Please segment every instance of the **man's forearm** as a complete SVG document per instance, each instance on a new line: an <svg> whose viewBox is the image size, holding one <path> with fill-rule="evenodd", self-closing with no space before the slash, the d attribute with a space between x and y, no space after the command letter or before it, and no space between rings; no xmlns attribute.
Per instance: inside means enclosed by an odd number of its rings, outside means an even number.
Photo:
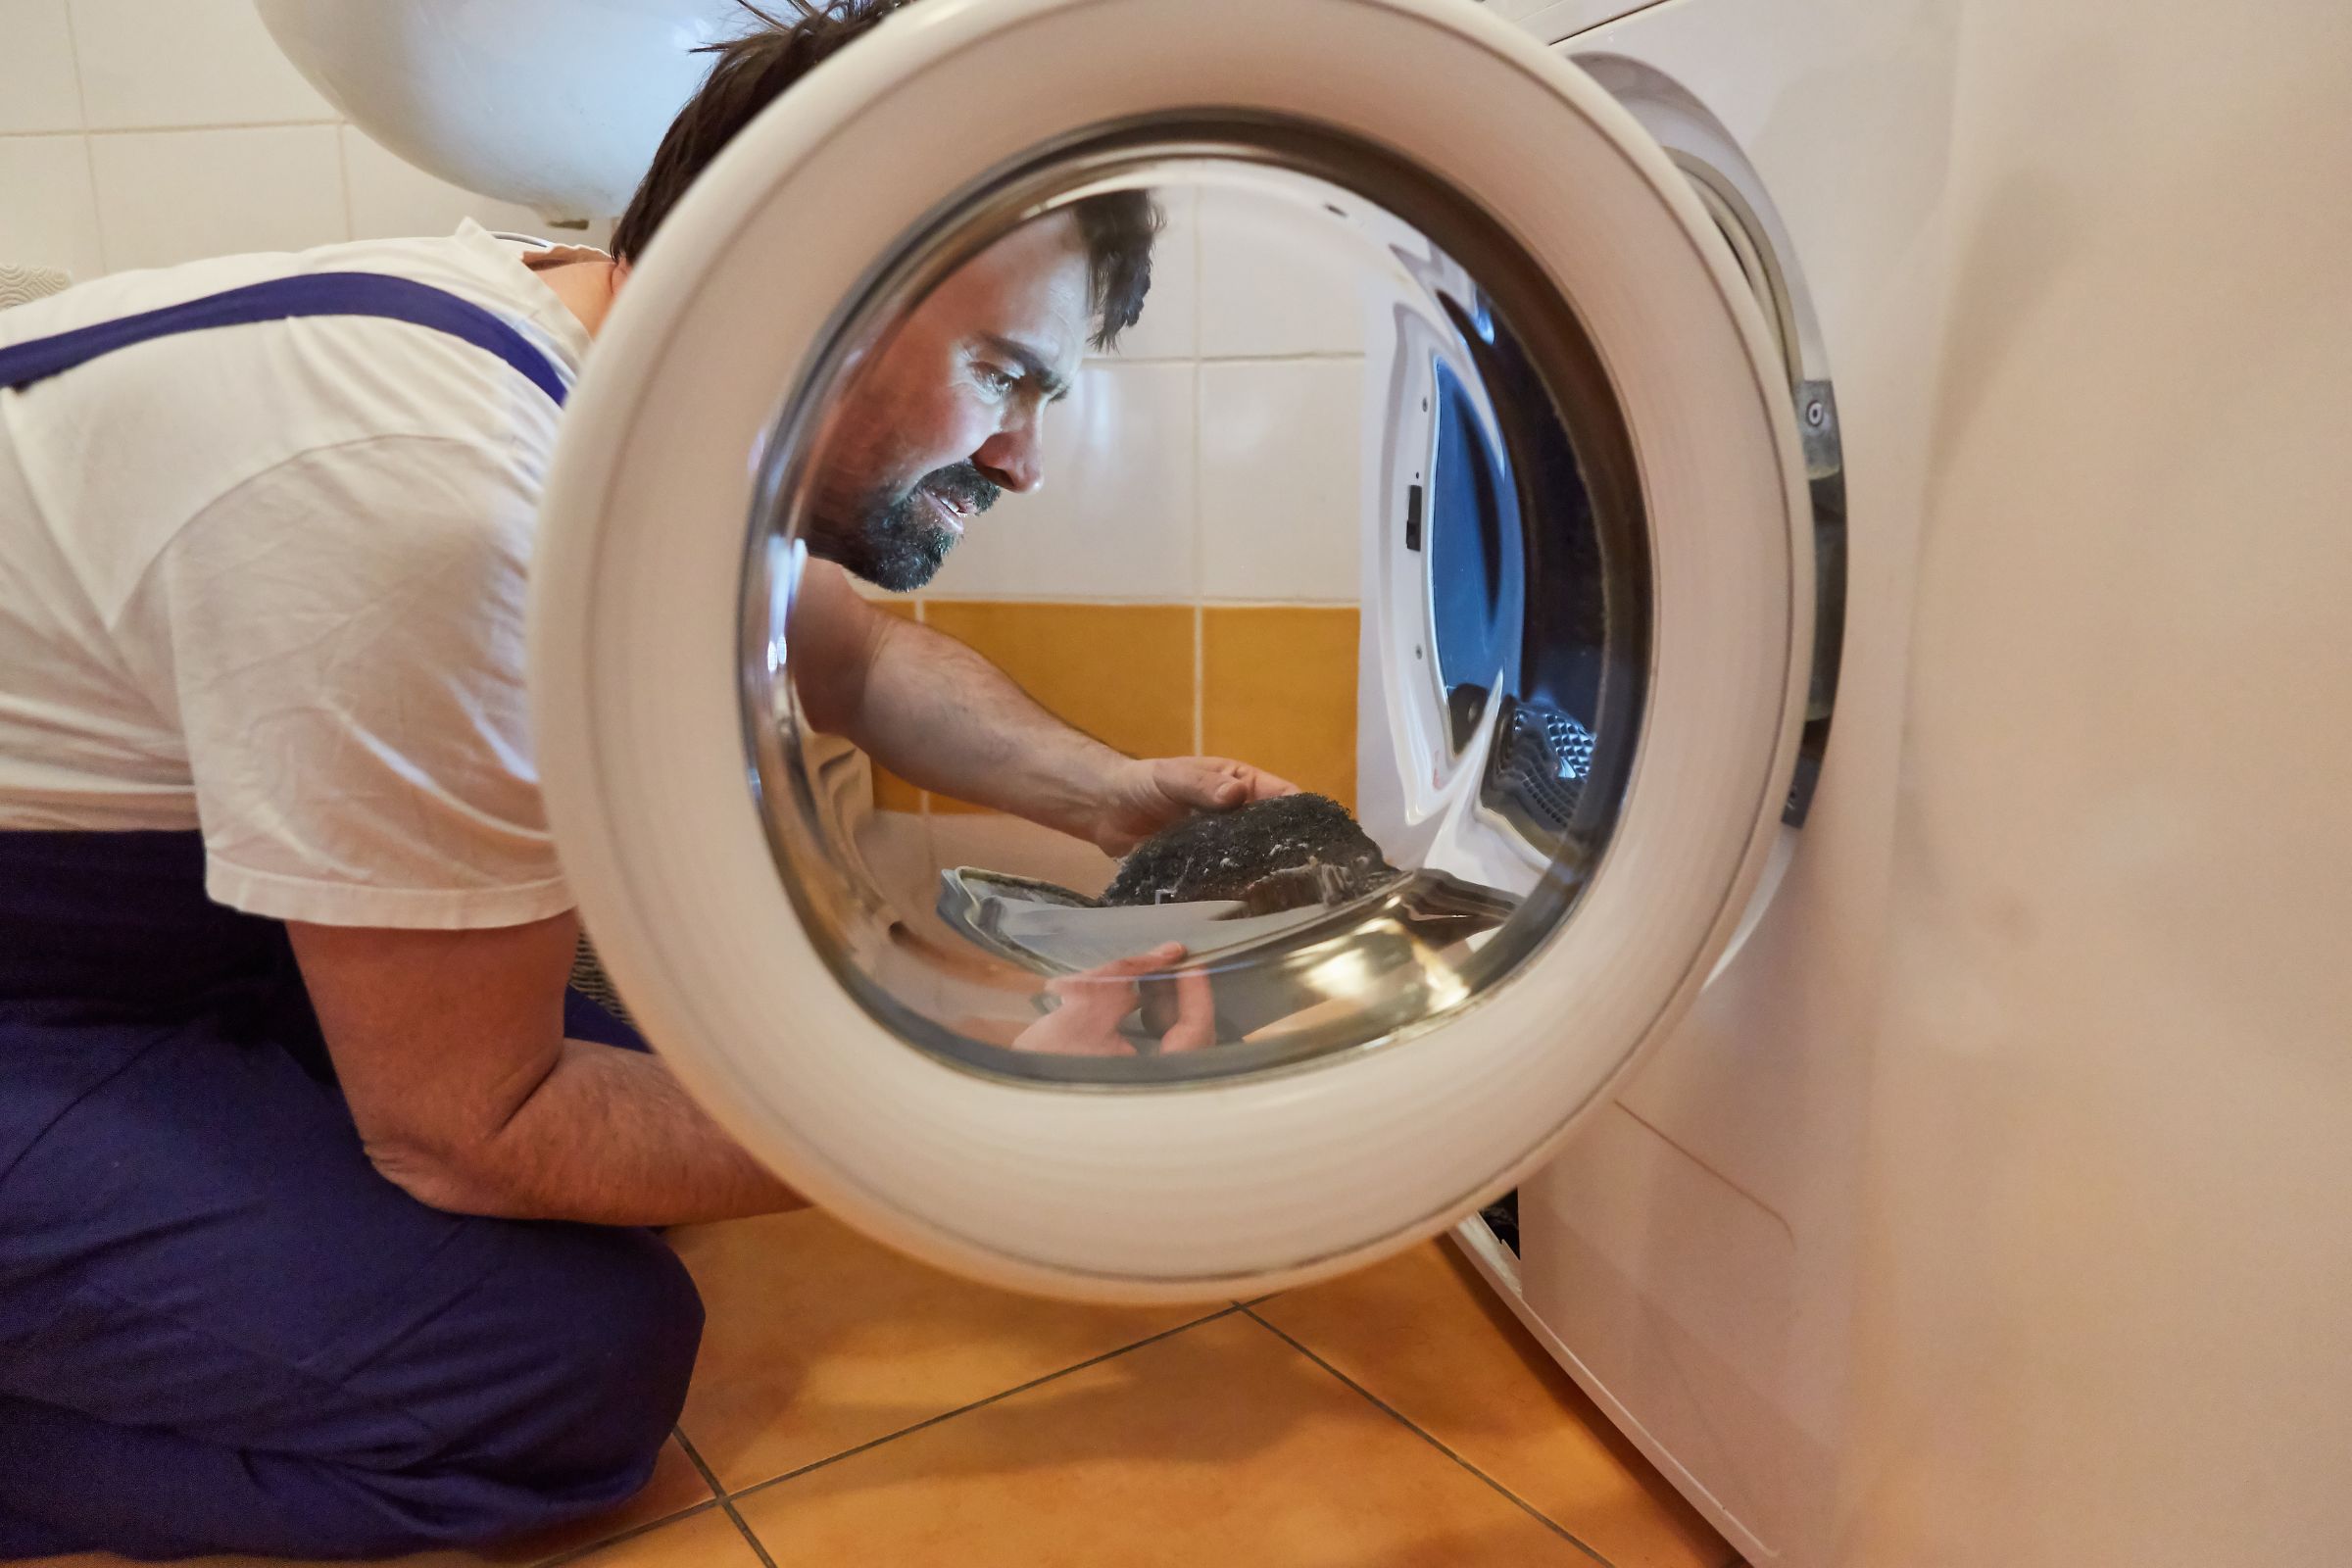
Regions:
<svg viewBox="0 0 2352 1568"><path fill-rule="evenodd" d="M568 1220L611 1225L665 1225L702 1222L803 1206L806 1201L750 1157L691 1101L664 1065L652 1055L567 1039L556 1063L496 1134L466 1155L450 1207L510 1217Z"/></svg>
<svg viewBox="0 0 2352 1568"><path fill-rule="evenodd" d="M803 581L792 656L794 680L803 710L816 728L844 737L907 781L944 795L1011 812L1119 854L1194 810L1223 810L1291 791L1294 786L1246 762L1216 758L1130 759L1048 711L974 650L926 627L886 614L860 599L838 568L815 562Z"/></svg>
<svg viewBox="0 0 2352 1568"><path fill-rule="evenodd" d="M847 738L912 784L970 803L1007 810L1087 837L1101 811L1112 774L1126 760L1123 755L1052 714L980 655L952 638L920 625L898 621L876 646L857 710L844 726Z"/></svg>

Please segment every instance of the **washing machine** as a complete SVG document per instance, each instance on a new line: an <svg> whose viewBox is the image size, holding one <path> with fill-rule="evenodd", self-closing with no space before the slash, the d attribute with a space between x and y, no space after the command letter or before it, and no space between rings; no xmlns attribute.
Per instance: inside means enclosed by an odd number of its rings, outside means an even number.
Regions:
<svg viewBox="0 0 2352 1568"><path fill-rule="evenodd" d="M2340 608L2352 575L2340 410L2352 364L2345 24L2327 9L1581 0L929 0L820 69L740 137L676 210L624 291L567 417L534 570L531 671L549 811L586 920L631 1005L693 1093L750 1149L831 1211L916 1256L1010 1287L1117 1301L1236 1298L1330 1276L1446 1230L1551 1352L1751 1562L1885 1565L2324 1560L2352 1544L2346 1301L2352 843ZM1010 1033L1035 992L939 956L858 854L856 770L806 724L793 688L795 596L832 412L909 312L1020 224L1099 195L1267 181L1321 194L1393 294L1366 386L1357 750L1362 817L1415 878L1222 956L1217 983L1271 976L1302 1021L1178 1054L1041 1054ZM1515 1194L1516 1250L1476 1216Z"/></svg>

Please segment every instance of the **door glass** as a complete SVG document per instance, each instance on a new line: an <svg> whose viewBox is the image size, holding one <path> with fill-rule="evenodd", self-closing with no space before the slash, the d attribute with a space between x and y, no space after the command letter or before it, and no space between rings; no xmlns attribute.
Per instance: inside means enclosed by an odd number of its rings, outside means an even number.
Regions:
<svg viewBox="0 0 2352 1568"><path fill-rule="evenodd" d="M1649 612L1646 539L1624 428L1578 324L1498 224L1369 148L1265 127L1246 143L1156 126L1059 151L949 206L879 269L782 409L765 454L748 562L742 684L752 779L779 871L838 979L906 1043L978 1071L1062 1083L1150 1084L1261 1071L1396 1040L1474 1002L1557 934L1606 844L1640 732Z"/></svg>

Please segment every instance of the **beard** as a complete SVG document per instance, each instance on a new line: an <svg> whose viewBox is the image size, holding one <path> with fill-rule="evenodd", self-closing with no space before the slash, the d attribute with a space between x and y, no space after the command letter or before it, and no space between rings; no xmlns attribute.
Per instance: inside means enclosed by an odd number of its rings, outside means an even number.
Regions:
<svg viewBox="0 0 2352 1568"><path fill-rule="evenodd" d="M990 509L1002 491L968 460L932 471L901 495L878 497L857 509L857 514L843 521L817 518L808 537L811 553L887 591L906 592L924 586L936 574L960 535L940 521L928 498L936 497L968 518Z"/></svg>

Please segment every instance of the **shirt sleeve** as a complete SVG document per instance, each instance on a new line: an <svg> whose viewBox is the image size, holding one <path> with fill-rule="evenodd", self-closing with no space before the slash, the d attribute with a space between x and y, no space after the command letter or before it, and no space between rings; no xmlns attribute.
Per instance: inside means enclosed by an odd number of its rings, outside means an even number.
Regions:
<svg viewBox="0 0 2352 1568"><path fill-rule="evenodd" d="M524 593L541 475L536 456L462 438L398 435L306 453L239 486L193 518L158 556L145 588L164 626L170 665L156 698L176 710L207 852L208 892L220 903L262 916L325 924L442 929L507 926L543 918L570 907L539 794L524 680Z"/></svg>

